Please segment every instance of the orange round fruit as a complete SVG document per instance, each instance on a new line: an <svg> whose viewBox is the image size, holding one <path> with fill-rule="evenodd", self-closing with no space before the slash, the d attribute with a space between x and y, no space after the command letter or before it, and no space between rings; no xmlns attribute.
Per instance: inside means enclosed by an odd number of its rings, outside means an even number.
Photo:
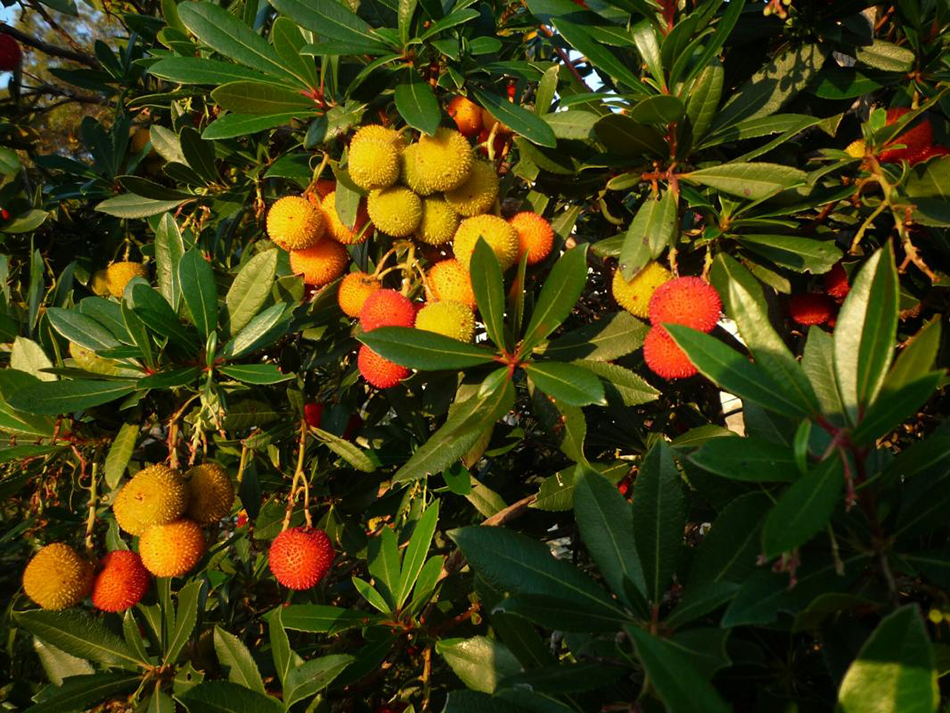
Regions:
<svg viewBox="0 0 950 713"><path fill-rule="evenodd" d="M362 272L353 272L346 275L341 282L338 293L338 303L342 311L351 318L358 318L363 307L368 297L382 288L381 282L370 274Z"/></svg>
<svg viewBox="0 0 950 713"><path fill-rule="evenodd" d="M476 104L467 98L462 96L456 96L451 100L447 106L447 113L453 118L460 133L464 136L469 137L476 136L482 129L483 124L481 108Z"/></svg>
<svg viewBox="0 0 950 713"><path fill-rule="evenodd" d="M647 366L656 374L667 380L685 378L695 375L697 370L683 350L677 345L669 334L661 327L655 326L649 330L643 344L643 353Z"/></svg>
<svg viewBox="0 0 950 713"><path fill-rule="evenodd" d="M365 301L360 313L360 324L364 332L368 332L379 327L393 326L412 327L415 321L416 309L409 299L395 290L389 289L381 289L372 293Z"/></svg>
<svg viewBox="0 0 950 713"><path fill-rule="evenodd" d="M152 576L145 568L139 555L128 550L115 550L107 554L100 562L100 569L94 581L92 592L92 604L102 611L119 612L128 609L138 603L146 593Z"/></svg>
<svg viewBox="0 0 950 713"><path fill-rule="evenodd" d="M349 261L349 256L342 244L332 240L324 240L312 247L290 251L290 266L293 273L303 275L304 283L308 285L321 286L328 284L341 275Z"/></svg>
<svg viewBox="0 0 950 713"><path fill-rule="evenodd" d="M270 569L279 583L291 589L298 590L310 589L321 581L328 573L335 556L331 542L324 531L305 527L289 528L280 533L273 541L269 550L268 561Z"/></svg>
<svg viewBox="0 0 950 713"><path fill-rule="evenodd" d="M669 281L657 288L649 302L649 316L653 325L668 323L683 325L708 333L717 325L721 312L721 302L718 294L712 286L698 277L680 277Z"/></svg>
<svg viewBox="0 0 950 713"><path fill-rule="evenodd" d="M351 229L344 224L337 213L335 204L336 192L332 191L324 198L321 206L328 236L343 245L358 244L363 242L372 236L373 232L372 227L363 230L369 220L365 200L361 200L358 208L354 227Z"/></svg>
<svg viewBox="0 0 950 713"><path fill-rule="evenodd" d="M380 389L388 389L397 385L410 374L410 370L387 359L373 351L366 345L361 345L358 356L358 367L361 374L366 381L373 386Z"/></svg>
<svg viewBox="0 0 950 713"><path fill-rule="evenodd" d="M508 221L518 233L519 243L518 261L527 252L527 265L534 265L546 259L552 250L554 236L553 229L548 221L534 212L519 212Z"/></svg>
<svg viewBox="0 0 950 713"><path fill-rule="evenodd" d="M427 275L427 281L432 293L432 297L437 300L460 302L474 309L476 306L476 302L470 276L458 261L454 259L440 261L431 267Z"/></svg>
<svg viewBox="0 0 950 713"><path fill-rule="evenodd" d="M205 551L206 545L204 536L199 525L191 520L183 519L167 524L152 526L142 535L139 542L139 549L143 564L148 571L158 577L172 577L184 575L195 566Z"/></svg>

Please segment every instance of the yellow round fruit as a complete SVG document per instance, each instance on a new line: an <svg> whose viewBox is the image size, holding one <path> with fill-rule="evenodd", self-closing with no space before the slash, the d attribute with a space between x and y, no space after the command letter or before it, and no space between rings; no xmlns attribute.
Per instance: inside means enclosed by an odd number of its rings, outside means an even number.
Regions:
<svg viewBox="0 0 950 713"><path fill-rule="evenodd" d="M321 207L326 228L327 235L334 240L344 245L359 244L371 237L373 228L363 229L368 221L365 201L361 200L357 211L356 221L352 230L344 224L337 213L335 204L336 192L332 191L323 199Z"/></svg>
<svg viewBox="0 0 950 713"><path fill-rule="evenodd" d="M400 167L399 154L396 148L390 143L367 139L358 142L354 142L350 147L347 167L350 177L357 186L366 190L385 188L394 184L399 179Z"/></svg>
<svg viewBox="0 0 950 713"><path fill-rule="evenodd" d="M325 228L318 198L312 195L310 199L299 196L285 196L276 201L268 213L266 222L268 235L272 241L285 250L297 250L311 247L318 243L323 235Z"/></svg>
<svg viewBox="0 0 950 713"><path fill-rule="evenodd" d="M436 192L434 188L427 184L423 179L416 167L416 157L419 148L418 144L411 144L401 153L400 160L401 169L400 182L411 189L412 191L421 196L428 196Z"/></svg>
<svg viewBox="0 0 950 713"><path fill-rule="evenodd" d="M445 192L445 199L461 216L470 217L487 212L493 205L498 196L499 188L499 182L498 177L492 165L484 161L475 161L472 167L468 179L455 189Z"/></svg>
<svg viewBox="0 0 950 713"><path fill-rule="evenodd" d="M672 274L657 262L650 262L629 281L624 279L619 268L615 271L612 282L612 292L619 305L632 314L645 320L648 316L648 307L650 300L654 293L659 287L672 279Z"/></svg>
<svg viewBox="0 0 950 713"><path fill-rule="evenodd" d="M444 127L440 127L434 136L422 135L419 140L415 154L415 172L422 183L436 191L449 191L459 186L467 180L473 161L471 147L466 138L456 130Z"/></svg>
<svg viewBox="0 0 950 713"><path fill-rule="evenodd" d="M416 239L431 245L439 245L451 241L459 225L459 216L455 209L439 196L433 196L423 199L422 204L422 216L421 221L415 233Z"/></svg>
<svg viewBox="0 0 950 713"><path fill-rule="evenodd" d="M129 282L136 277L140 277L147 278L148 272L146 267L141 263L124 261L113 263L107 268L106 275L106 279L110 294L114 297L121 299Z"/></svg>
<svg viewBox="0 0 950 713"><path fill-rule="evenodd" d="M23 588L28 597L43 609L52 610L61 610L74 606L83 600L92 590L95 572L93 565L68 545L63 543L53 543L44 547L30 560L23 574Z"/></svg>
<svg viewBox="0 0 950 713"><path fill-rule="evenodd" d="M475 323L473 311L466 305L460 302L452 301L441 301L428 304L421 309L416 316L415 329L433 332L467 343L472 341L474 334Z"/></svg>
<svg viewBox="0 0 950 713"><path fill-rule="evenodd" d="M431 292L430 299L446 301L456 301L475 309L476 302L470 276L457 260L451 259L441 261L432 266L427 275L427 282Z"/></svg>
<svg viewBox="0 0 950 713"><path fill-rule="evenodd" d="M315 286L323 286L333 281L343 273L349 261L349 255L343 245L332 240L325 240L309 248L289 251L290 266L293 273L303 275L304 283Z"/></svg>
<svg viewBox="0 0 950 713"><path fill-rule="evenodd" d="M516 262L519 250L519 241L517 232L510 224L498 216L490 215L479 215L462 220L454 239L454 255L464 269L469 270L471 258L479 237L484 238L493 251L502 269L506 270Z"/></svg>
<svg viewBox="0 0 950 713"><path fill-rule="evenodd" d="M358 318L366 300L370 295L382 288L382 283L375 277L363 272L354 272L345 276L340 285L338 295L338 303L342 311L351 318Z"/></svg>
<svg viewBox="0 0 950 713"><path fill-rule="evenodd" d="M110 295L109 282L107 270L101 269L94 272L89 281L89 289L96 295L104 297Z"/></svg>
<svg viewBox="0 0 950 713"><path fill-rule="evenodd" d="M350 142L350 148L359 143L365 140L377 141L390 144L400 152L405 146L405 142L401 134L393 129L376 124L371 124L362 127L355 133Z"/></svg>
<svg viewBox="0 0 950 713"><path fill-rule="evenodd" d="M372 191L367 199L367 207L369 216L376 228L393 237L406 237L412 234L419 225L422 218L422 201L414 192L407 188L399 186L395 186L390 188Z"/></svg>
<svg viewBox="0 0 950 713"><path fill-rule="evenodd" d="M864 139L858 139L850 144L845 148L845 152L850 156L854 158L863 158L866 153L866 145Z"/></svg>
<svg viewBox="0 0 950 713"><path fill-rule="evenodd" d="M192 569L204 553L206 545L200 526L191 520L182 519L167 524L152 526L141 536L139 543L139 554L146 569L157 577L170 577L181 576Z"/></svg>
<svg viewBox="0 0 950 713"><path fill-rule="evenodd" d="M184 513L188 505L188 492L186 484L177 471L162 465L154 465L141 470L127 483L121 488L113 504L113 512L120 528L132 535L141 535L148 527L174 521Z"/></svg>
<svg viewBox="0 0 950 713"><path fill-rule="evenodd" d="M235 491L231 478L221 466L215 463L207 463L190 468L184 476L187 483L189 504L186 513L187 517L201 524L210 524L216 522L230 513L234 501Z"/></svg>

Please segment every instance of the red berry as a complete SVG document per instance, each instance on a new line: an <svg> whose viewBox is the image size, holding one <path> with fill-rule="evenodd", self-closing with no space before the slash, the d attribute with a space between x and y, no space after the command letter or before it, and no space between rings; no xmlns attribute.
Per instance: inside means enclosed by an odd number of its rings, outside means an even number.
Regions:
<svg viewBox="0 0 950 713"><path fill-rule="evenodd" d="M297 527L283 531L272 542L269 552L269 566L275 577L282 585L295 590L303 590L311 588L321 581L328 573L335 556L331 542L324 531L305 527Z"/></svg>
<svg viewBox="0 0 950 713"><path fill-rule="evenodd" d="M1 217L3 221L8 220L10 216L9 212L5 209L0 209L0 219Z"/></svg>
<svg viewBox="0 0 950 713"><path fill-rule="evenodd" d="M139 554L125 550L117 550L108 553L100 562L100 570L95 579L92 594L92 602L98 609L109 612L117 612L126 610L138 603L147 591L151 578L150 574L143 565Z"/></svg>
<svg viewBox="0 0 950 713"><path fill-rule="evenodd" d="M0 34L0 70L7 71L15 71L22 61L22 52L20 46L12 37L7 34Z"/></svg>
<svg viewBox="0 0 950 713"><path fill-rule="evenodd" d="M789 314L794 321L804 326L824 324L833 316L835 308L833 301L826 295L814 293L792 295L789 305Z"/></svg>
<svg viewBox="0 0 950 713"><path fill-rule="evenodd" d="M667 323L683 325L708 333L717 325L721 311L721 302L718 294L713 287L698 277L680 277L669 281L657 288L650 300L648 309L651 322L656 325Z"/></svg>
<svg viewBox="0 0 950 713"><path fill-rule="evenodd" d="M377 388L384 389L391 388L395 386L410 374L409 369L386 359L372 350L364 344L360 349L358 357L358 367L361 374L368 383Z"/></svg>
<svg viewBox="0 0 950 713"><path fill-rule="evenodd" d="M392 289L381 289L368 296L360 313L360 323L364 333L380 327L391 326L413 327L415 320L416 308L408 298Z"/></svg>
<svg viewBox="0 0 950 713"><path fill-rule="evenodd" d="M308 425L313 428L319 428L322 420L322 416L324 408L324 404L319 402L305 404L304 411L305 419Z"/></svg>
<svg viewBox="0 0 950 713"><path fill-rule="evenodd" d="M829 296L839 300L844 298L850 291L850 285L848 280L848 276L841 262L835 264L829 272L825 274L823 279L826 292Z"/></svg>
<svg viewBox="0 0 950 713"><path fill-rule="evenodd" d="M643 347L644 358L649 368L655 373L665 379L687 378L696 374L697 370L683 350L677 345L669 334L661 327L657 326L650 329L645 339Z"/></svg>
<svg viewBox="0 0 950 713"><path fill-rule="evenodd" d="M929 117L917 118L912 126L890 141L889 145L902 144L903 148L885 149L880 152L879 161L887 163L898 163L903 160L911 162L916 162L922 154L932 147L933 132ZM887 110L886 124L890 126L911 110L908 108L900 107Z"/></svg>

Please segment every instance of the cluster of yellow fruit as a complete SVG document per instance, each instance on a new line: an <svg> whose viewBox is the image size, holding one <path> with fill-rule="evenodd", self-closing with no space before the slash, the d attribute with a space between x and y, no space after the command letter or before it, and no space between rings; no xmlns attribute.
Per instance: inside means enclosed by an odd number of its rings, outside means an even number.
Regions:
<svg viewBox="0 0 950 713"><path fill-rule="evenodd" d="M91 593L94 605L106 611L120 611L137 603L145 593L151 575L162 577L182 576L192 569L205 552L206 544L201 528L226 516L232 508L235 492L229 474L217 464L208 463L192 467L183 477L176 471L162 465L153 465L142 470L120 489L112 506L118 526L124 531L139 538L139 554L118 550L108 553L99 564L98 570L92 563L65 543L53 543L41 549L29 562L23 576L24 591L36 604L45 609L59 610L74 606Z"/></svg>
<svg viewBox="0 0 950 713"><path fill-rule="evenodd" d="M144 264L130 261L114 262L106 268L98 270L92 275L89 286L95 295L104 296L110 295L120 300L129 282L136 277L148 278L148 271Z"/></svg>

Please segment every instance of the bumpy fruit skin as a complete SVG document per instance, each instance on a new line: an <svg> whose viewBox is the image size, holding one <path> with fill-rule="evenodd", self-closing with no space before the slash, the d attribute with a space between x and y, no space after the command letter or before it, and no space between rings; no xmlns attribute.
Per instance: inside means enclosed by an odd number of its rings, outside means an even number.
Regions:
<svg viewBox="0 0 950 713"><path fill-rule="evenodd" d="M23 588L28 597L41 608L49 610L62 610L76 605L88 595L92 588L94 576L94 566L68 545L63 543L53 543L44 547L30 560L23 574Z"/></svg>
<svg viewBox="0 0 950 713"><path fill-rule="evenodd" d="M412 302L406 297L395 290L387 289L380 289L367 298L360 313L360 325L364 332L368 332L379 327L394 326L411 327L415 324L416 310Z"/></svg>
<svg viewBox="0 0 950 713"><path fill-rule="evenodd" d="M492 165L484 161L479 160L474 162L468 177L466 181L456 188L445 192L445 199L461 216L470 217L484 213L492 207L498 195L499 189L499 182L498 177Z"/></svg>
<svg viewBox="0 0 950 713"><path fill-rule="evenodd" d="M819 325L828 322L834 314L835 308L833 300L826 295L814 293L805 293L792 296L789 303L789 315L797 323L804 326Z"/></svg>
<svg viewBox="0 0 950 713"><path fill-rule="evenodd" d="M356 221L353 229L348 228L341 220L336 210L335 202L336 192L332 190L323 200L321 206L327 236L344 245L358 244L363 242L372 236L372 227L364 231L363 228L368 221L368 216L365 201L361 201L357 211Z"/></svg>
<svg viewBox="0 0 950 713"><path fill-rule="evenodd" d="M390 144L400 152L405 146L404 141L400 133L393 129L376 124L371 124L362 127L355 133L350 142L351 148L365 140L376 141Z"/></svg>
<svg viewBox="0 0 950 713"><path fill-rule="evenodd" d="M438 300L458 301L473 309L477 307L470 275L456 259L441 261L432 266L427 275L427 280L432 292L431 298Z"/></svg>
<svg viewBox="0 0 950 713"><path fill-rule="evenodd" d="M444 244L452 239L458 227L460 218L454 207L442 197L434 196L422 200L422 217L419 225L415 232L416 239L434 246Z"/></svg>
<svg viewBox="0 0 950 713"><path fill-rule="evenodd" d="M382 288L382 283L370 274L362 272L354 272L346 275L341 282L338 293L338 303L342 311L351 318L358 318L363 307L368 297Z"/></svg>
<svg viewBox="0 0 950 713"><path fill-rule="evenodd" d="M409 189L401 186L395 186L385 189L372 191L367 200L368 213L376 228L393 237L406 237L412 234L420 224L422 217L422 202L419 196Z"/></svg>
<svg viewBox="0 0 950 713"><path fill-rule="evenodd" d="M866 153L866 145L864 139L858 139L847 146L844 150L848 155L854 158L863 158Z"/></svg>
<svg viewBox="0 0 950 713"><path fill-rule="evenodd" d="M625 280L619 268L615 271L612 282L612 294L620 306L635 316L642 318L647 318L650 299L658 288L672 279L672 274L657 262L650 262L629 281Z"/></svg>
<svg viewBox="0 0 950 713"><path fill-rule="evenodd" d="M915 120L911 127L890 141L891 145L902 144L904 148L887 149L886 147L880 152L879 161L886 163L898 163L903 160L908 160L912 165L931 148L933 140L933 131L929 118ZM895 123L911 109L904 107L888 109L886 124L891 125Z"/></svg>
<svg viewBox="0 0 950 713"><path fill-rule="evenodd" d="M101 269L94 272L89 283L89 289L96 295L104 297L110 294L108 274L106 269Z"/></svg>
<svg viewBox="0 0 950 713"><path fill-rule="evenodd" d="M327 575L336 556L329 538L324 531L305 527L289 528L281 533L272 541L268 557L270 569L279 583L293 590L305 590L314 587Z"/></svg>
<svg viewBox="0 0 950 713"><path fill-rule="evenodd" d="M349 256L346 250L341 244L331 240L324 240L312 247L299 250L293 250L289 252L290 266L293 273L302 275L305 284L319 287L333 281L343 273L349 261Z"/></svg>
<svg viewBox="0 0 950 713"><path fill-rule="evenodd" d="M147 278L148 274L147 268L141 263L124 261L111 264L107 269L106 278L110 294L114 297L121 299L124 293L125 288L131 280L137 277Z"/></svg>
<svg viewBox="0 0 950 713"><path fill-rule="evenodd" d="M517 214L508 221L517 231L519 242L518 260L527 252L527 265L534 265L547 258L553 247L554 234L550 223L542 217L532 212L525 211Z"/></svg>
<svg viewBox="0 0 950 713"><path fill-rule="evenodd" d="M319 428L321 424L324 408L324 404L320 402L312 402L306 404L304 408L304 417L308 425L313 428Z"/></svg>
<svg viewBox="0 0 950 713"><path fill-rule="evenodd" d="M708 333L717 325L721 311L721 302L718 294L713 287L698 277L679 277L663 284L655 291L649 302L649 318L654 325L669 323L687 326Z"/></svg>
<svg viewBox="0 0 950 713"><path fill-rule="evenodd" d="M5 71L15 71L22 61L22 51L19 45L13 37L3 33L0 37L0 70Z"/></svg>
<svg viewBox="0 0 950 713"><path fill-rule="evenodd" d="M115 550L107 554L100 562L100 567L95 579L92 591L92 602L95 607L105 612L116 612L125 611L141 601L147 590L151 580L151 575L145 568L139 555L128 550Z"/></svg>
<svg viewBox="0 0 950 713"><path fill-rule="evenodd" d="M415 153L415 170L421 182L435 191L450 191L465 182L471 169L473 161L471 146L462 134L455 130L444 127L440 127L434 136L423 135L418 141Z"/></svg>
<svg viewBox="0 0 950 713"><path fill-rule="evenodd" d="M847 274L841 262L835 264L829 272L824 275L823 280L826 292L831 297L835 299L840 300L847 296L850 291L850 286Z"/></svg>
<svg viewBox="0 0 950 713"><path fill-rule="evenodd" d="M388 389L397 385L411 373L409 369L386 359L372 350L367 345L361 345L358 356L358 369L365 380L374 387L381 389Z"/></svg>
<svg viewBox="0 0 950 713"><path fill-rule="evenodd" d="M434 188L425 182L416 167L416 157L419 148L418 144L410 144L400 155L400 182L420 196L428 196L436 192Z"/></svg>
<svg viewBox="0 0 950 713"><path fill-rule="evenodd" d="M440 301L426 305L417 313L415 326L417 329L434 332L467 343L472 341L474 335L475 321L471 308L460 302L448 301Z"/></svg>
<svg viewBox="0 0 950 713"><path fill-rule="evenodd" d="M454 253L457 260L466 270L470 270L470 261L479 237L484 238L495 254L502 269L506 270L517 261L519 246L518 234L510 224L498 216L490 215L480 215L462 220L454 240Z"/></svg>
<svg viewBox="0 0 950 713"><path fill-rule="evenodd" d="M459 131L463 136L468 137L476 136L481 131L483 126L481 108L476 104L467 98L462 96L456 96L451 100L447 106L447 112L453 119Z"/></svg>
<svg viewBox="0 0 950 713"><path fill-rule="evenodd" d="M182 519L171 523L150 527L140 538L139 549L143 564L149 572L158 577L170 577L181 576L192 569L204 553L206 546L204 536L199 525L191 520Z"/></svg>
<svg viewBox="0 0 950 713"><path fill-rule="evenodd" d="M229 514L234 503L235 491L231 478L224 468L215 463L210 462L192 467L185 474L189 496L189 504L186 513L187 517L200 524L210 524L216 522Z"/></svg>
<svg viewBox="0 0 950 713"><path fill-rule="evenodd" d="M366 139L361 141L352 143L349 150L348 169L350 177L357 186L367 190L390 187L398 180L400 171L399 151L391 143L370 139Z"/></svg>
<svg viewBox="0 0 950 713"><path fill-rule="evenodd" d="M148 527L172 522L181 516L188 507L188 487L178 472L162 465L152 465L138 472L119 492L113 505L113 511L117 522L121 529L132 535L141 535Z"/></svg>
<svg viewBox="0 0 950 713"><path fill-rule="evenodd" d="M268 213L266 223L268 235L272 241L285 250L295 250L304 249L316 245L323 236L325 228L319 203L314 195L309 199L299 196L285 196L276 201Z"/></svg>
<svg viewBox="0 0 950 713"><path fill-rule="evenodd" d="M643 350L644 358L648 367L656 374L667 380L685 378L695 375L697 370L684 351L680 348L663 328L654 326L648 333L644 341Z"/></svg>

